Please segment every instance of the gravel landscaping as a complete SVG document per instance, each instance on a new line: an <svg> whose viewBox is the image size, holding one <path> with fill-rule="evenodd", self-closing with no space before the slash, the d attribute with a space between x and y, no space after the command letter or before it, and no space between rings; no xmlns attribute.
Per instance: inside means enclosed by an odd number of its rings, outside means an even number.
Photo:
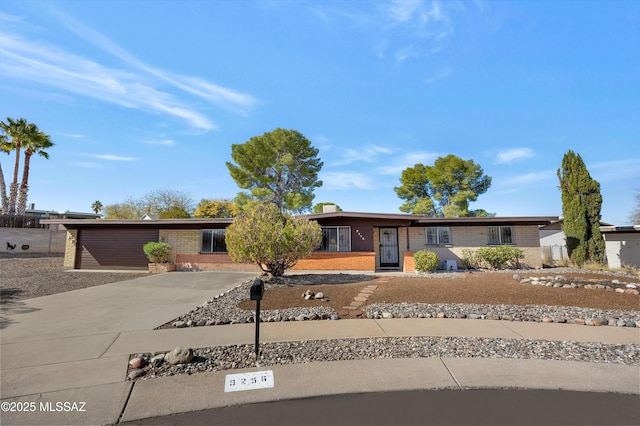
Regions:
<svg viewBox="0 0 640 426"><path fill-rule="evenodd" d="M99 272L74 270L63 266L63 255L36 255L0 253L0 305L4 305L25 299L34 298L79 289L138 278L147 272Z"/></svg>
<svg viewBox="0 0 640 426"><path fill-rule="evenodd" d="M261 316L262 321L357 320L357 318L427 318L464 318L471 320L562 322L591 326L640 327L640 296L633 293L634 287L640 288L640 278L636 276L567 269L534 271L480 272L443 273L417 276L390 274L367 275L349 274L289 274L280 280L266 283ZM261 344L261 357L256 361L253 345L204 348L182 348L183 361L168 362L164 353L133 354L129 379L155 377L239 368L325 361L406 357L483 357L566 360L640 365L640 344L621 345L520 339L441 337L407 337L403 338L362 338ZM12 256L0 254L0 307L8 307L20 300L141 277L139 272L94 272L69 270L62 266L62 256ZM221 295L214 295L199 306L159 328L210 326L254 321L255 302L248 300L251 280ZM322 298L303 299L303 295L310 292L323 294ZM366 294L365 301L349 310L344 309Z"/></svg>

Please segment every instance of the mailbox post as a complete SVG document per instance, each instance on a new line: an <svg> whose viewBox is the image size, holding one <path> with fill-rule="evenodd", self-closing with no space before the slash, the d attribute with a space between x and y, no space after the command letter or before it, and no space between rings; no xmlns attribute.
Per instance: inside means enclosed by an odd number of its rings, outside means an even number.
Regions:
<svg viewBox="0 0 640 426"><path fill-rule="evenodd" d="M260 279L256 279L253 283L250 289L250 300L256 300L256 313L255 322L256 326L255 337L255 354L257 359L259 355L259 338L260 316L260 302L263 296L264 290L264 282Z"/></svg>

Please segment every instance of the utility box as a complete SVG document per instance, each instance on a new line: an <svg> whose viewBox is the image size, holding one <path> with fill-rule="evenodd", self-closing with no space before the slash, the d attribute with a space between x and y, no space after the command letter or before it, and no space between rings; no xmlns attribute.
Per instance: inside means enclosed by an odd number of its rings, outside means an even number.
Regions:
<svg viewBox="0 0 640 426"><path fill-rule="evenodd" d="M456 272L458 269L456 260L454 260L448 259L450 260L445 260L445 267L447 271L455 270Z"/></svg>

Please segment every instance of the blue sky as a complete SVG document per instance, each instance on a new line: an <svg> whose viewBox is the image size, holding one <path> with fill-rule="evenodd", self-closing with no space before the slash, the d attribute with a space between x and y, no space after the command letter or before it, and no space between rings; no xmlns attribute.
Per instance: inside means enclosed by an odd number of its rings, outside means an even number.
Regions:
<svg viewBox="0 0 640 426"><path fill-rule="evenodd" d="M87 211L96 199L107 205L160 188L187 192L194 198L233 198L239 190L225 168L233 145L279 127L299 130L317 147L324 164L314 202L334 202L347 211L394 213L403 202L394 193L403 169L421 163L431 166L437 157L453 154L480 164L493 181L491 188L472 205L503 216L562 215L556 172L569 149L581 154L592 177L601 183L603 221L625 225L640 184L640 1L482 1L141 1L62 1L48 2L4 0L0 9L0 117L27 118L53 137L50 159L33 158L29 199L39 209ZM14 158L2 156L0 160L9 181Z"/></svg>

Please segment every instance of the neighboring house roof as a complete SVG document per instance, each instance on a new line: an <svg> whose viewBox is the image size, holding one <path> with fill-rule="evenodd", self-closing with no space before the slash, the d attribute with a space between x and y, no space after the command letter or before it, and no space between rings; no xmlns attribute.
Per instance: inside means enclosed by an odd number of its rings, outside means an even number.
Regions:
<svg viewBox="0 0 640 426"><path fill-rule="evenodd" d="M462 218L428 218L422 215L404 214L348 212L340 211L305 215L311 220L336 219L344 218L376 220L383 221L402 221L404 225L424 226L433 225L456 225L460 226L469 225L514 225L518 224L537 225L546 225L558 220L558 217L546 216L538 217L534 216L528 217L484 217ZM89 226L94 227L121 226L138 226L163 227L192 228L210 225L227 225L233 223L233 218L193 218L189 219L129 220L105 220L93 221L65 219L50 219L41 222L48 224L60 224L70 229Z"/></svg>
<svg viewBox="0 0 640 426"><path fill-rule="evenodd" d="M47 210L25 209L25 216L43 217L55 219L97 219L101 217L101 215L96 213L74 212L66 211L60 212L51 210Z"/></svg>
<svg viewBox="0 0 640 426"><path fill-rule="evenodd" d="M640 232L640 225L628 226L616 226L610 225L612 226L601 226L599 230L603 233L627 233Z"/></svg>

